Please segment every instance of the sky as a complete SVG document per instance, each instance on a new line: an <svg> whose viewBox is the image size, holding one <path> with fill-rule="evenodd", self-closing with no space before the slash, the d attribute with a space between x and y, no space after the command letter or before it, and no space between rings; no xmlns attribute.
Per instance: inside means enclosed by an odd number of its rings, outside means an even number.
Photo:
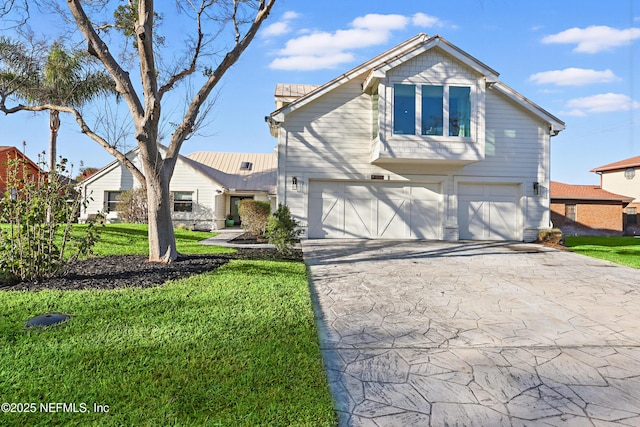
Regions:
<svg viewBox="0 0 640 427"><path fill-rule="evenodd" d="M417 34L439 35L498 72L501 81L565 122L567 128L551 140L551 179L572 184L599 184L599 177L588 170L640 154L640 1L636 0L557 0L515 1L511 0L397 1L380 0L318 1L278 0L269 18L239 61L225 76L220 84L215 105L207 120L208 126L184 144L181 154L199 151L249 152L272 153L277 141L270 134L264 118L276 108L273 97L276 83L323 84ZM48 114L21 114L0 117L0 144L21 147L25 140L27 156L34 158L48 146ZM77 170L81 161L85 166L102 167L114 160L101 147L80 133L74 120L67 116L63 121L58 144L58 154L68 158ZM179 25L165 18L161 29L170 39L172 33L180 30ZM104 102L95 107L105 110Z"/></svg>

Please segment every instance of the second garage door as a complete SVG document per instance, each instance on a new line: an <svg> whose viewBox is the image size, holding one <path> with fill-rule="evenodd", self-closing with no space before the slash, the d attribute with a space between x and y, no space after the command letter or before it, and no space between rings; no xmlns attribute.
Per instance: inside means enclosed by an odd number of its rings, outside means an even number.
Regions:
<svg viewBox="0 0 640 427"><path fill-rule="evenodd" d="M458 212L459 238L473 240L522 240L520 223L521 219L519 205L520 186L503 184L458 184Z"/></svg>
<svg viewBox="0 0 640 427"><path fill-rule="evenodd" d="M400 239L442 239L442 200L441 187L439 183L430 184L410 185L395 183L352 183L317 181L311 181L309 189L309 203L308 207L309 223L309 238L377 238Z"/></svg>

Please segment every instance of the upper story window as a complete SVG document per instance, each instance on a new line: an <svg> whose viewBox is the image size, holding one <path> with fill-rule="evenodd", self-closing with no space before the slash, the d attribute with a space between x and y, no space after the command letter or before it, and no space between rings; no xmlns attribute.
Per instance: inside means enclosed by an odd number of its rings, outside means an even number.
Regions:
<svg viewBox="0 0 640 427"><path fill-rule="evenodd" d="M633 179L635 176L635 168L627 168L625 171L624 175L626 179Z"/></svg>
<svg viewBox="0 0 640 427"><path fill-rule="evenodd" d="M393 100L393 133L399 135L421 135L467 137L471 137L471 92L470 87L464 86L395 84ZM418 122L420 127L415 126Z"/></svg>

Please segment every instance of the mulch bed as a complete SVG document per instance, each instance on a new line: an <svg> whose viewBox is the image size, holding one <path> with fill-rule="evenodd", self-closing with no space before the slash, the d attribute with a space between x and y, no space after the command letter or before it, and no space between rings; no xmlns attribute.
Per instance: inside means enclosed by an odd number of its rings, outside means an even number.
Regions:
<svg viewBox="0 0 640 427"><path fill-rule="evenodd" d="M15 283L0 283L0 290L23 290L34 291L46 289L71 290L84 289L113 289L127 287L150 287L159 285L169 280L177 280L216 269L233 259L260 259L271 260L284 259L274 249L266 248L239 248L237 254L209 255L194 255L184 256L172 263L166 264L148 262L148 256L119 256L97 257L76 261L67 265L63 274L53 278ZM299 250L286 260L302 260L302 254Z"/></svg>

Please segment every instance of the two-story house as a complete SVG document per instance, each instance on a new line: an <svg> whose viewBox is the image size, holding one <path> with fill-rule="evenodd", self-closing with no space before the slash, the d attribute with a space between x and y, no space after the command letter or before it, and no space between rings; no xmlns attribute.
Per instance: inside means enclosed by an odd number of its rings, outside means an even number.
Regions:
<svg viewBox="0 0 640 427"><path fill-rule="evenodd" d="M441 37L420 34L320 86L296 85L278 85L276 89L276 110L266 118L272 134L278 139L278 202L286 204L304 229L304 236L310 238L456 239L533 241L540 230L549 228L549 164L550 138L564 129L563 122L499 81L497 72Z"/></svg>
<svg viewBox="0 0 640 427"><path fill-rule="evenodd" d="M4 196L8 189L9 177L10 173L15 173L15 179L35 182L47 175L36 163L27 157L24 153L14 146L0 146L0 197ZM10 172L10 163L17 160L19 164L14 166L14 170ZM11 189L14 191L17 189Z"/></svg>
<svg viewBox="0 0 640 427"><path fill-rule="evenodd" d="M640 228L637 217L640 206L640 155L622 160L595 168L590 171L599 174L601 182L600 186L603 190L626 195L633 200L624 208L624 223L625 231L631 234L636 234L640 233Z"/></svg>

